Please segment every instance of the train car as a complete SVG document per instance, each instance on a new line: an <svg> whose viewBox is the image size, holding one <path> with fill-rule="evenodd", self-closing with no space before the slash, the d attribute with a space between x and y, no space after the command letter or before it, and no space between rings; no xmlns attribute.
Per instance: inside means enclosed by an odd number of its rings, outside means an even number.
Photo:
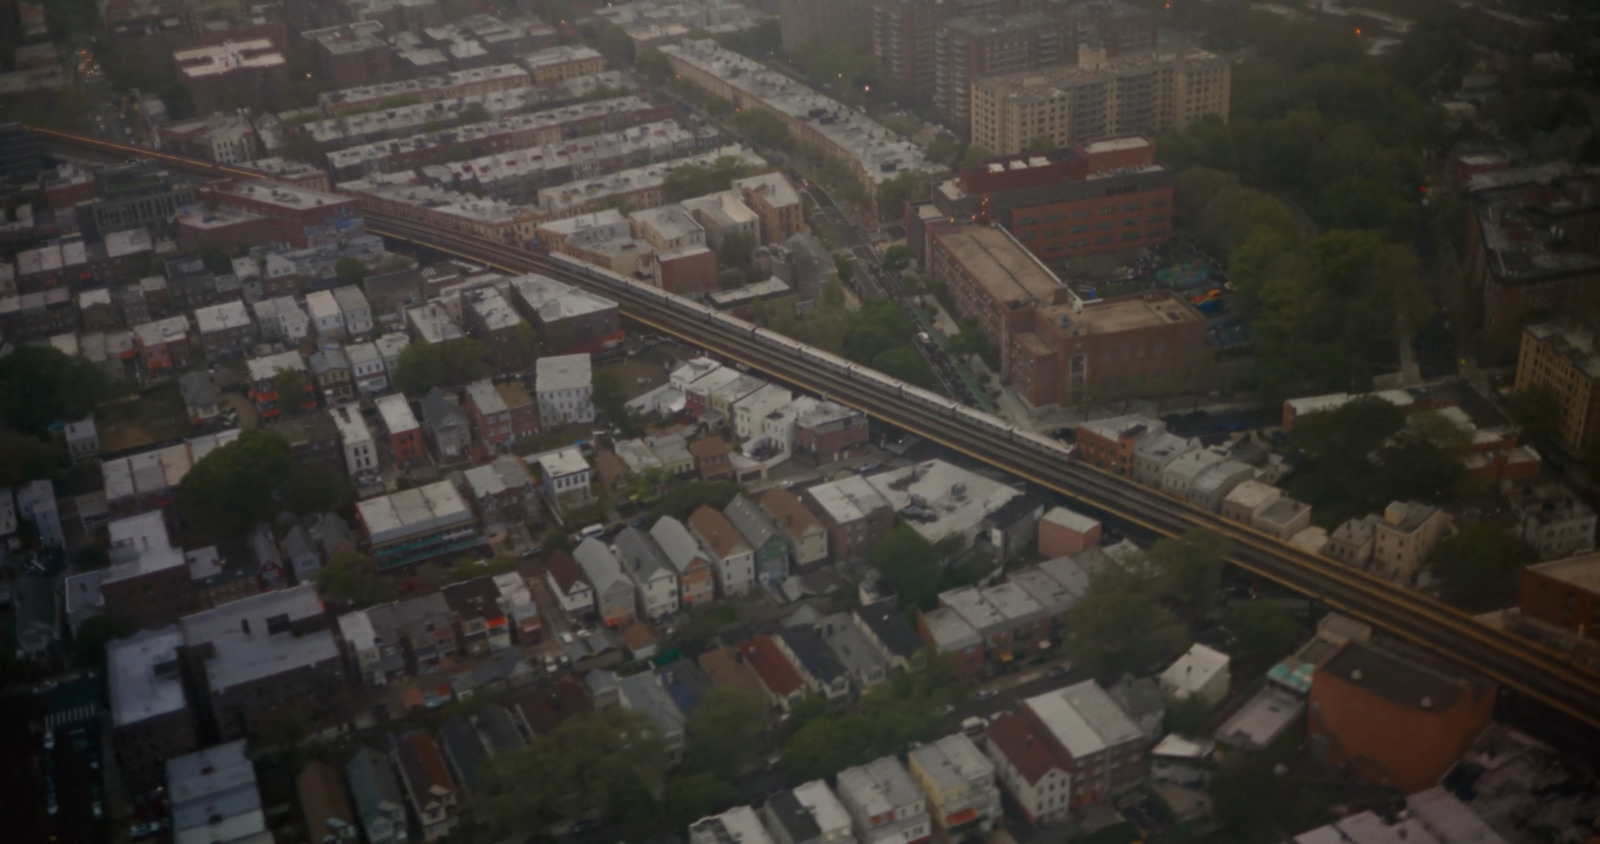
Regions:
<svg viewBox="0 0 1600 844"><path fill-rule="evenodd" d="M1017 426L1012 436L1013 440L1019 444L1039 450L1045 459L1057 459L1064 460L1069 458L1072 452L1072 448L1060 442L1030 430L1025 430L1021 426Z"/></svg>
<svg viewBox="0 0 1600 844"><path fill-rule="evenodd" d="M976 429L1003 436L1009 439L1016 429L1016 425L1007 423L989 414L958 403L954 413L955 418L966 422Z"/></svg>
<svg viewBox="0 0 1600 844"><path fill-rule="evenodd" d="M725 312L699 303L694 303L702 311L705 319L714 325L725 329L747 339L753 337L758 327L754 324L735 317Z"/></svg>
<svg viewBox="0 0 1600 844"><path fill-rule="evenodd" d="M753 335L753 339L764 345L778 349L800 358L805 347L801 342L765 328L757 328Z"/></svg>

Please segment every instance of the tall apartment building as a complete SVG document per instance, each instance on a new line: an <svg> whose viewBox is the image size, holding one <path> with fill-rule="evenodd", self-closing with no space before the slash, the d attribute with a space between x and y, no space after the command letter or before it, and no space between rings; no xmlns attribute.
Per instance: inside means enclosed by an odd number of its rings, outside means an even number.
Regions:
<svg viewBox="0 0 1600 844"><path fill-rule="evenodd" d="M1485 331L1499 338L1511 338L1526 325L1527 317L1536 313L1572 313L1593 311L1600 302L1600 248L1595 247L1600 234L1600 178L1571 165L1542 165L1477 175L1468 182L1473 204L1463 261L1466 277L1483 286Z"/></svg>
<svg viewBox="0 0 1600 844"><path fill-rule="evenodd" d="M1557 396L1561 411L1556 430L1556 440L1571 454L1583 454L1600 436L1600 358L1597 354L1595 333L1591 328L1568 322L1551 322L1529 326L1523 331L1514 384L1516 391L1537 387L1549 388Z"/></svg>
<svg viewBox="0 0 1600 844"><path fill-rule="evenodd" d="M870 31L872 19L872 6L857 0L779 0L778 11L781 39L784 51L791 52L810 43L839 38Z"/></svg>
<svg viewBox="0 0 1600 844"><path fill-rule="evenodd" d="M1079 51L1077 65L1009 74L972 83L970 114L972 143L1003 155L1016 154L1037 139L1047 138L1058 147L1109 137L1180 130L1210 114L1228 118L1232 67L1227 60L1197 49L1166 53L1149 53L1110 59L1104 45L1086 44Z"/></svg>
<svg viewBox="0 0 1600 844"><path fill-rule="evenodd" d="M1014 15L1033 4L1027 0L879 0L872 6L872 27L873 49L881 73L911 86L921 96L931 95L935 77L935 34L940 25L953 18L978 15Z"/></svg>
<svg viewBox="0 0 1600 844"><path fill-rule="evenodd" d="M939 114L959 128L967 125L972 81L983 78L1076 61L1077 44L1073 37L1074 21L1035 13L1009 16L984 16L956 18L939 26L934 38L933 103Z"/></svg>
<svg viewBox="0 0 1600 844"><path fill-rule="evenodd" d="M176 626L140 633L108 643L106 671L112 722L112 742L123 777L138 794L162 784L165 760L194 750L198 742L196 727L182 683L179 655L184 640L181 630Z"/></svg>

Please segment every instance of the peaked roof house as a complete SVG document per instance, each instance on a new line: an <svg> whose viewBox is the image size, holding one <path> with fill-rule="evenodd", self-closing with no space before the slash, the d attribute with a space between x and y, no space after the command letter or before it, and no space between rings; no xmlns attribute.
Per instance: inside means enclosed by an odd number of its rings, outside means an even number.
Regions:
<svg viewBox="0 0 1600 844"><path fill-rule="evenodd" d="M654 620L678 611L680 604L679 580L674 567L649 534L630 526L619 533L615 540L614 549L623 569L634 582L640 613L644 617Z"/></svg>
<svg viewBox="0 0 1600 844"><path fill-rule="evenodd" d="M424 427L440 459L445 462L454 462L467 459L472 438L469 417L456 400L434 386L418 401L422 411Z"/></svg>
<svg viewBox="0 0 1600 844"><path fill-rule="evenodd" d="M807 626L784 628L774 640L778 646L807 680L807 684L813 693L824 695L830 700L837 700L848 696L851 689L848 674L818 634Z"/></svg>
<svg viewBox="0 0 1600 844"><path fill-rule="evenodd" d="M719 589L724 597L733 597L745 594L753 587L755 579L754 550L739 530L719 510L703 505L690 515L689 526L704 547L713 555L714 571Z"/></svg>
<svg viewBox="0 0 1600 844"><path fill-rule="evenodd" d="M320 760L311 760L297 777L296 784L309 838L313 844L333 844L358 841L360 836L338 773L332 766Z"/></svg>
<svg viewBox="0 0 1600 844"><path fill-rule="evenodd" d="M829 557L829 541L827 529L817 517L794 495L785 489L770 489L760 497L760 505L770 516L790 546L791 558L795 567L803 571L810 571L821 565Z"/></svg>
<svg viewBox="0 0 1600 844"><path fill-rule="evenodd" d="M682 605L688 608L708 605L715 600L716 577L711 556L682 522L670 516L662 516L650 530L650 536L665 555L676 573Z"/></svg>
<svg viewBox="0 0 1600 844"><path fill-rule="evenodd" d="M573 552L573 558L593 591L594 612L600 621L608 627L624 626L634 621L636 609L636 585L626 573L614 552L604 542L592 537L581 542Z"/></svg>
<svg viewBox="0 0 1600 844"><path fill-rule="evenodd" d="M460 784L463 791L469 794L478 780L487 753L476 730L466 717L458 715L447 719L440 725L439 734L443 752L450 765L456 782Z"/></svg>
<svg viewBox="0 0 1600 844"><path fill-rule="evenodd" d="M585 578L583 571L571 555L562 550L555 550L545 559L546 581L570 624L584 624L596 611L595 590Z"/></svg>
<svg viewBox="0 0 1600 844"><path fill-rule="evenodd" d="M756 674L766 689L772 705L786 712L792 704L803 698L806 692L806 680L769 636L760 636L741 642L737 648L745 662Z"/></svg>
<svg viewBox="0 0 1600 844"><path fill-rule="evenodd" d="M733 498L723 512L728 521L737 529L753 552L755 580L762 585L775 586L788 578L789 546L773 518L753 501L740 493Z"/></svg>
<svg viewBox="0 0 1600 844"><path fill-rule="evenodd" d="M423 829L423 841L430 842L447 837L458 824L458 801L456 787L449 774L443 757L434 741L427 734L417 731L410 731L390 737L391 753L412 807Z"/></svg>
<svg viewBox="0 0 1600 844"><path fill-rule="evenodd" d="M345 774L350 786L350 795L369 844L404 844L409 840L403 794L388 759L376 750L364 746L358 748L345 767Z"/></svg>

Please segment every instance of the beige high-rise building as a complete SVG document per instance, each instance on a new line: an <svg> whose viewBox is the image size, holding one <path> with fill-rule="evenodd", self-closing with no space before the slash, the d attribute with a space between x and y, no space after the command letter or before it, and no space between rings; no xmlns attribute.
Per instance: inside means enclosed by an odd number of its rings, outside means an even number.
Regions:
<svg viewBox="0 0 1600 844"><path fill-rule="evenodd" d="M971 85L971 142L1001 156L1018 153L1036 139L1047 137L1057 146L1067 146L1113 136L1180 130L1210 114L1228 119L1232 66L1224 59L1202 50L1154 53L1107 60L1105 48L1087 43L1080 48L1077 66L1035 70L977 80Z"/></svg>

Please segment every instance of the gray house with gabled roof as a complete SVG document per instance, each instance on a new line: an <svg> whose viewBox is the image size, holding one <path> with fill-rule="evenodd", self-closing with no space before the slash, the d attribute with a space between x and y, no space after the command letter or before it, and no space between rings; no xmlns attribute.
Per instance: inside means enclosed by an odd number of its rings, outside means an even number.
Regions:
<svg viewBox="0 0 1600 844"><path fill-rule="evenodd" d="M744 538L754 552L756 580L764 585L777 586L789 577L789 544L771 517L750 499L741 494L734 497L724 510L724 514Z"/></svg>
<svg viewBox="0 0 1600 844"><path fill-rule="evenodd" d="M612 550L601 540L591 537L581 542L571 555L593 590L596 615L603 624L612 627L623 626L635 620L637 600L635 585Z"/></svg>
<svg viewBox="0 0 1600 844"><path fill-rule="evenodd" d="M467 459L472 437L470 423L466 412L455 399L434 386L418 401L422 412L424 430L442 461L452 462Z"/></svg>
<svg viewBox="0 0 1600 844"><path fill-rule="evenodd" d="M670 561L649 535L631 526L617 534L613 547L623 568L635 585L640 615L655 620L678 611L680 606L678 577Z"/></svg>
<svg viewBox="0 0 1600 844"><path fill-rule="evenodd" d="M404 798L388 759L384 754L363 746L359 748L344 768L350 790L350 796L370 844L404 844L410 839Z"/></svg>

